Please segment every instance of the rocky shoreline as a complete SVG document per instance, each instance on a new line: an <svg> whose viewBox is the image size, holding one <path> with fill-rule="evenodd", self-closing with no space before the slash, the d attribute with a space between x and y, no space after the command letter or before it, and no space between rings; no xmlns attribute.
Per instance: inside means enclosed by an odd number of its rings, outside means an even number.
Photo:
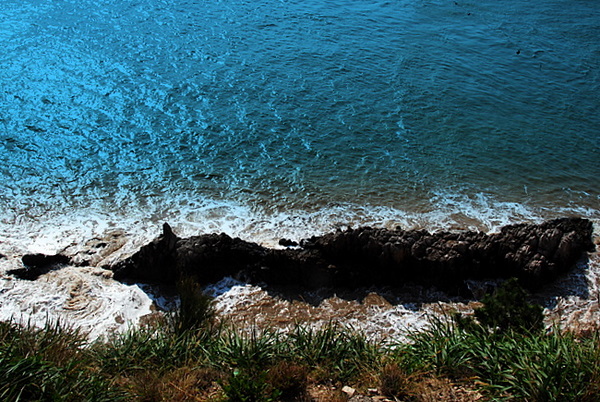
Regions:
<svg viewBox="0 0 600 402"><path fill-rule="evenodd" d="M517 224L503 227L499 233L489 234L471 231L461 232L429 232L425 230L379 229L364 227L331 233L296 242L284 239L279 242L283 249L268 248L223 234L208 234L180 239L165 222L160 236L129 257L105 267L113 271L115 279L170 285L182 276L192 276L201 283L213 283L225 277L235 277L250 283L316 289L326 287L351 288L369 286L402 286L408 283L436 287L450 293L469 297L464 281L516 277L530 290L534 291L551 282L559 275L567 271L587 253L596 250L592 239L593 227L589 220L578 218L565 218L547 221L540 224ZM26 255L21 259L26 267L9 272L23 279L34 279L58 264L87 265L92 261L60 254L54 255Z"/></svg>
<svg viewBox="0 0 600 402"><path fill-rule="evenodd" d="M111 266L116 280L131 279L139 281L172 284L181 276L192 276L202 283L211 283L228 276L242 278L251 283L262 283L281 286L297 286L313 289L328 287L352 288L373 285L400 286L410 283L436 287L452 293L463 293L465 280L517 277L530 291L538 289L569 269L586 253L594 250L592 222L584 219L566 218L548 221L538 225L522 224L506 226L499 233L491 234L470 231L461 233L443 232L430 233L424 230L378 229L367 227L336 232L300 241L281 240L280 244L289 246L284 249L271 249L224 234L213 234L181 238L175 235L168 224L164 225L162 235L130 257Z"/></svg>
<svg viewBox="0 0 600 402"><path fill-rule="evenodd" d="M482 297L506 277L517 276L533 291L532 300L545 307L546 325L587 332L596 328L599 321L600 257L593 250L591 222L583 219L560 219L538 224L511 225L491 235L478 232L429 232L418 230L360 228L333 232L299 241L283 240L278 248L270 248L222 234L211 234L180 238L166 225L158 238L141 242L123 230L113 230L83 242L73 242L53 255L12 253L0 258L0 278L1 284L0 317L42 327L48 320L69 323L89 333L91 338L125 331L171 309L176 301L175 283L181 275L195 277L213 298L219 317L241 328L277 328L284 331L300 322L316 329L331 322L353 326L374 339L400 339L409 331L427 326L428 318L449 311L471 312Z"/></svg>

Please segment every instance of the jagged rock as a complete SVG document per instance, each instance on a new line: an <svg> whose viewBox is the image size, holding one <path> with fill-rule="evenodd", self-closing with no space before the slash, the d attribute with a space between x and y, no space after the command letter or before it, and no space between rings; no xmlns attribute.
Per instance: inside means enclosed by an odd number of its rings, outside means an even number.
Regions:
<svg viewBox="0 0 600 402"><path fill-rule="evenodd" d="M111 268L114 272L114 278L118 280L122 280L126 278L137 279L151 282L172 283L176 280L178 275L175 269L177 244L179 239L173 232L169 225L166 222L163 226L163 232L161 236L144 246L136 253L130 257L113 265Z"/></svg>
<svg viewBox="0 0 600 402"><path fill-rule="evenodd" d="M107 232L91 239L82 244L74 243L64 248L60 254L67 255L71 258L71 264L78 266L82 266L101 267L109 265L113 262L117 261L119 253L121 252L123 247L127 242L127 236L124 230L120 229L116 229Z"/></svg>
<svg viewBox="0 0 600 402"><path fill-rule="evenodd" d="M39 253L35 254L27 254L22 257L22 261L25 266L31 268L41 268L57 264L67 264L71 261L68 257L60 254L53 255L49 255Z"/></svg>
<svg viewBox="0 0 600 402"><path fill-rule="evenodd" d="M246 270L253 270L260 269L260 263L267 253L266 249L254 243L246 242L238 238L232 238L225 234L209 234L177 240L176 249L174 254L176 271L180 274L187 275L193 275L203 282L215 281L227 276Z"/></svg>
<svg viewBox="0 0 600 402"><path fill-rule="evenodd" d="M506 226L498 233L489 235L479 232L437 232L376 229L365 227L337 232L302 240L299 248L278 250L270 249L223 234L212 234L179 239L165 223L163 234L131 257L113 266L116 279L128 277L139 280L172 283L181 275L191 275L203 282L214 281L229 275L241 275L249 281L285 285L310 287L335 286L352 287L374 285L401 285L408 282L437 286L449 290L460 291L466 279L500 278L517 277L530 289L537 289L574 265L585 252L594 250L591 222L584 219L571 218L548 221L539 225L525 224Z"/></svg>
<svg viewBox="0 0 600 402"><path fill-rule="evenodd" d="M353 232L344 232L326 235L318 239L309 246L318 248L335 260L344 259L347 264L351 263L364 265L371 261L381 261L374 269L370 269L369 275L377 274L384 278L393 279L399 269L410 271L401 273L407 279L416 279L415 274L422 273L419 282L445 287L457 285L466 278L504 277L516 276L522 279L528 287L533 288L551 280L574 264L583 253L595 249L591 240L592 228L590 221L579 219L562 219L546 222L540 225L515 225L504 227L500 233L489 235L474 232L456 233L440 232L432 234L422 231L413 233L396 230L396 236L410 239L408 244L412 243L409 255L405 256L403 264L398 264L385 258L380 258L379 249L373 247L374 239L382 239L377 243L382 244L388 235L385 231L363 228ZM353 241L343 241L349 247L339 248L339 237L352 237ZM370 239L361 242L360 239Z"/></svg>

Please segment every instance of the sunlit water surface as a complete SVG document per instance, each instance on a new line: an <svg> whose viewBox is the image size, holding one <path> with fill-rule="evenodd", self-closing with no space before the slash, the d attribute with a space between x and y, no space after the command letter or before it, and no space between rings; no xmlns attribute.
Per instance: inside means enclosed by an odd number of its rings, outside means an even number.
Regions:
<svg viewBox="0 0 600 402"><path fill-rule="evenodd" d="M600 112L600 9L595 2L543 0L535 3L513 0L468 2L407 0L395 1L240 1L26 1L3 0L0 21L0 245L37 249L82 240L116 227L145 238L157 235L161 223L168 220L181 235L220 231L272 245L279 237L298 238L351 225L497 229L502 224L576 214L598 221L600 214Z"/></svg>

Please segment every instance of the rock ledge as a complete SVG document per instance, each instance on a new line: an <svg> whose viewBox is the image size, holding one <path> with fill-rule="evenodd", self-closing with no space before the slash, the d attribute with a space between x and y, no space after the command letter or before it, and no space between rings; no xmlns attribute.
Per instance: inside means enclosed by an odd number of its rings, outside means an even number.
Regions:
<svg viewBox="0 0 600 402"><path fill-rule="evenodd" d="M531 290L536 290L570 268L588 252L596 250L592 238L592 222L579 218L564 218L547 221L541 224L517 224L504 227L499 233L487 234L480 232L429 232L424 230L380 229L364 227L331 233L301 241L299 247L283 249L270 249L223 234L208 234L186 238L178 238L167 223L163 224L163 234L130 257L111 266L115 278L167 284L173 284L180 276L193 276L202 283L214 282L226 276L238 276L250 282L311 288L326 287L356 287L374 285L400 286L406 283L434 286L450 291L461 291L466 279L479 279L516 277ZM285 244L297 244L286 239Z"/></svg>

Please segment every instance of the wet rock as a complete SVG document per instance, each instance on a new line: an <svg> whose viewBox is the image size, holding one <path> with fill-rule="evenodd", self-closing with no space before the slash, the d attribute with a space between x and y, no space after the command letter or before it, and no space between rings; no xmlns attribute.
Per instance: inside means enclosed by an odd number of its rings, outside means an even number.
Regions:
<svg viewBox="0 0 600 402"><path fill-rule="evenodd" d="M17 268L19 269L8 270L6 274L12 275L20 279L29 280L35 280L43 274L49 272L46 270L41 270L33 268L34 269L28 268Z"/></svg>
<svg viewBox="0 0 600 402"><path fill-rule="evenodd" d="M289 239L285 239L285 238L279 240L278 244L285 247L294 247L298 246L298 242Z"/></svg>
<svg viewBox="0 0 600 402"><path fill-rule="evenodd" d="M31 268L41 268L57 264L67 264L71 261L68 257L60 254L52 255L48 255L39 253L37 254L27 254L22 257L22 261L25 266Z"/></svg>
<svg viewBox="0 0 600 402"><path fill-rule="evenodd" d="M178 275L191 275L203 282L217 281L225 276L231 276L243 271L254 271L260 269L260 264L268 250L254 243L246 242L238 238L233 238L223 233L197 236L184 239L177 239L174 255L174 267Z"/></svg>
<svg viewBox="0 0 600 402"><path fill-rule="evenodd" d="M20 279L31 280L35 280L40 276L48 272L57 266L62 265L70 264L70 258L61 254L49 255L38 253L34 254L27 254L22 257L22 262L25 267L7 271L7 273Z"/></svg>
<svg viewBox="0 0 600 402"><path fill-rule="evenodd" d="M141 280L149 282L169 283L173 283L177 276L175 269L175 254L177 243L179 239L173 232L169 225L166 222L163 226L163 233L156 239L141 248L137 253L126 259L118 262L111 267L114 273L114 278L118 280L122 280L126 278Z"/></svg>
<svg viewBox="0 0 600 402"><path fill-rule="evenodd" d="M102 235L89 240L82 244L72 244L61 251L61 254L68 255L71 259L71 263L76 266L82 266L101 267L106 266L117 260L118 254L121 252L127 241L127 235L122 229L117 229L106 232Z"/></svg>
<svg viewBox="0 0 600 402"><path fill-rule="evenodd" d="M162 235L129 258L114 265L115 279L128 277L139 280L172 283L181 275L193 276L204 282L215 281L225 276L237 276L255 282L316 288L326 286L355 287L374 285L398 286L411 282L461 293L466 279L480 279L518 277L532 291L551 281L574 265L584 254L595 249L592 239L592 223L586 219L570 218L552 220L539 225L521 224L504 227L499 233L489 235L478 232L437 232L376 229L365 227L331 233L301 241L299 247L280 250L270 249L223 234L212 234L179 239L165 223Z"/></svg>

